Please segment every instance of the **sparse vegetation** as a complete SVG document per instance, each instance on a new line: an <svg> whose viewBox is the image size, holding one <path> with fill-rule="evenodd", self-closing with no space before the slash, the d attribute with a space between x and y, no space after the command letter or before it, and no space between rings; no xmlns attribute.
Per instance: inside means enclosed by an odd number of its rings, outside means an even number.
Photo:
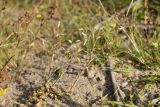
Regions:
<svg viewBox="0 0 160 107"><path fill-rule="evenodd" d="M86 106L86 104L78 104L72 101L72 97L79 101L77 98L69 94L68 90L72 90L72 88L76 87L76 83L81 77L85 76L86 71L91 71L93 66L95 66L101 70L110 57L113 61L112 69L118 74L123 76L117 76L117 82L119 89L116 90L122 90L125 95L125 99L121 98L121 101L109 101L113 99L109 97L104 99L105 94L95 102L90 100L87 93L86 101L90 106L97 103L103 106L103 103L109 105L124 105L130 107L141 106L145 106L147 107L157 105L160 101L160 95L155 94L160 92L159 88L160 78L159 69L160 71L160 2L157 0L122 0L118 1L114 0L11 0L13 1L3 0L0 3L0 79L0 91L6 90L9 85L3 85L6 81L10 84L16 83L20 84L26 88L27 93L30 93L28 97L23 101L21 96L16 102L25 104L29 106L34 104L27 103L27 101L38 105L41 105L42 100L45 100L49 97L59 104L66 104L66 99L70 99L73 105L77 105ZM43 72L41 75L45 82L35 87L33 81L28 80L32 90L28 89L23 83L18 83L26 72L36 76L33 72L40 73L36 71L38 69ZM73 80L69 77L71 85L65 91L62 87L58 87L58 94L60 91L60 95L56 95L57 92L54 91L57 81L62 81L61 79L66 78L63 75L67 74L69 69L73 68L69 66L76 64L79 68L74 68L75 72L70 73L77 79ZM129 86L124 88L119 85L122 79L128 82ZM138 95L139 103L134 102L136 96ZM154 87L153 91L147 87L149 86ZM67 98L59 98L66 94ZM45 90L43 90L43 86L45 83ZM129 91L125 93L125 89ZM135 93L135 86L137 91ZM146 95L144 91L148 92ZM62 103L58 102L62 100ZM0 97L3 96L1 93Z"/></svg>

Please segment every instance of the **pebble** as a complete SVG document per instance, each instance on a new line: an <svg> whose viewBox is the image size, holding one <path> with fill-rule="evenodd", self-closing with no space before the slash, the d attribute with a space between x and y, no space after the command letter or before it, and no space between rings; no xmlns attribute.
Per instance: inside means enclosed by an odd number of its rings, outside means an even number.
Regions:
<svg viewBox="0 0 160 107"><path fill-rule="evenodd" d="M89 70L88 73L87 77L88 75L88 78L93 78L95 75L95 70Z"/></svg>
<svg viewBox="0 0 160 107"><path fill-rule="evenodd" d="M91 69L88 69L87 72L88 76L87 74L88 78L94 78L95 76L98 72L99 71L97 67L93 66L92 65Z"/></svg>
<svg viewBox="0 0 160 107"><path fill-rule="evenodd" d="M160 100L158 99L153 99L152 102L154 104L158 104L156 103L160 104Z"/></svg>
<svg viewBox="0 0 160 107"><path fill-rule="evenodd" d="M120 84L121 87L123 88L127 86L128 84L128 82L126 81L122 81Z"/></svg>

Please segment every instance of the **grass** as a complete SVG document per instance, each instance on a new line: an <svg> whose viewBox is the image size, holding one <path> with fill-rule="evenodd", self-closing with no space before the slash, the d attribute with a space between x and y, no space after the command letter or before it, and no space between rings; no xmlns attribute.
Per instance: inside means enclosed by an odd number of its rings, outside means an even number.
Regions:
<svg viewBox="0 0 160 107"><path fill-rule="evenodd" d="M98 54L107 55L105 54L116 57L122 54L124 54L134 60L146 65L153 66L159 65L160 60L159 43L160 39L158 30L153 30L153 36L149 39L144 38L142 33L140 31L137 20L134 20L136 16L142 14L138 13L130 19L118 17L114 15L110 16L108 12L103 10L103 7L93 2L85 1L81 2L77 1L70 3L66 1L63 2L59 1L52 1L55 6L51 6L47 4L48 2L37 3L34 7L30 7L29 1L27 1L21 4L25 10L25 7L29 11L23 11L19 13L18 8L21 8L19 2L15 3L18 5L14 6L8 3L3 11L1 9L1 25L2 29L1 34L1 40L3 41L1 44L1 49L4 48L9 50L9 48L13 49L13 47L16 49L21 50L23 45L28 46L25 44L31 45L34 41L46 43L46 47L50 47L51 44L46 41L42 36L48 36L45 38L52 38L57 39L62 43L68 41L75 43L78 41L82 42L84 50L100 56L102 56ZM122 30L123 35L126 35L131 43L131 45L128 45L125 49L121 49L121 42L123 42L122 38L118 35L122 35L117 33L118 29ZM11 9L13 8L17 13L12 14ZM6 57L3 54L0 59L4 59L2 57ZM40 43L35 45L44 45ZM16 18L12 19L15 14ZM54 19L60 21L53 21ZM124 28L126 25L127 29ZM11 17L7 17L10 15ZM131 20L131 24L129 20ZM97 8L97 10L94 9ZM133 10L136 11L136 9Z"/></svg>
<svg viewBox="0 0 160 107"><path fill-rule="evenodd" d="M47 51L48 54L51 54L53 50L57 48L63 44L67 44L71 45L80 42L82 45L81 50L91 55L92 60L95 64L99 65L103 64L106 60L108 56L116 57L117 58L121 57L127 60L132 60L132 66L135 66L138 62L139 66L143 65L147 68L155 69L159 69L160 63L160 38L159 27L155 27L150 33L142 31L145 25L141 27L139 22L143 20L153 22L155 26L160 23L160 17L158 12L156 16L155 21L150 18L151 14L140 5L137 3L133 9L133 11L130 11L131 16L127 17L123 15L110 14L109 12L105 10L100 0L96 3L91 1L85 0L80 1L78 0L73 1L71 0L49 0L39 2L35 2L31 0L26 0L23 2L13 0L12 2L4 1L0 1L0 25L1 29L0 34L0 66L1 68L10 57L14 56L14 58L9 64L16 67L22 63L26 53L30 51L41 51L39 50ZM128 37L129 44L122 46L124 42L124 37ZM156 79L149 76L145 77L152 82ZM126 70L130 71L131 67L126 68ZM158 5L155 10L159 9Z"/></svg>

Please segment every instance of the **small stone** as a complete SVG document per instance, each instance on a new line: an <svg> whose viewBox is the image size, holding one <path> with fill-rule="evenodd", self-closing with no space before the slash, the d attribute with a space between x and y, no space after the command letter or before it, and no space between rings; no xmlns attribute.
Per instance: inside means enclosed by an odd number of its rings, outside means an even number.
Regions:
<svg viewBox="0 0 160 107"><path fill-rule="evenodd" d="M88 78L93 78L95 75L95 71L94 70L90 70L89 72L88 70Z"/></svg>
<svg viewBox="0 0 160 107"><path fill-rule="evenodd" d="M154 99L153 98L152 103L155 104L159 103L159 99Z"/></svg>
<svg viewBox="0 0 160 107"><path fill-rule="evenodd" d="M95 77L96 73L98 70L96 67L92 66L90 70L87 70L88 76L88 78L92 78Z"/></svg>
<svg viewBox="0 0 160 107"><path fill-rule="evenodd" d="M120 85L122 88L126 87L128 84L128 82L126 81L122 81Z"/></svg>

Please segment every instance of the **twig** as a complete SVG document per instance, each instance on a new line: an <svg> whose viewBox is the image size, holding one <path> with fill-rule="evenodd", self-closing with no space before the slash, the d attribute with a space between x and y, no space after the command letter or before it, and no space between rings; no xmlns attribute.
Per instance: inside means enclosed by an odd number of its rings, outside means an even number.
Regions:
<svg viewBox="0 0 160 107"><path fill-rule="evenodd" d="M10 61L14 56L11 56L6 63L5 63L0 71L1 72L3 72L5 68L8 64Z"/></svg>
<svg viewBox="0 0 160 107"><path fill-rule="evenodd" d="M133 3L133 0L132 0L129 6L127 11L126 15L127 17L130 10Z"/></svg>
<svg viewBox="0 0 160 107"><path fill-rule="evenodd" d="M79 73L78 74L76 78L69 89L68 90L67 92L71 92L71 91L74 87L76 83L79 79L80 77L83 73L85 69L84 69Z"/></svg>
<svg viewBox="0 0 160 107"><path fill-rule="evenodd" d="M132 88L134 95L134 100L133 98L135 105L140 105L141 101L139 96L138 95L138 91L135 85L132 81L133 80L130 80L132 87Z"/></svg>
<svg viewBox="0 0 160 107"><path fill-rule="evenodd" d="M120 10L120 12L118 12L118 15L120 15L126 11L128 11L129 14L129 10L135 6L137 2L140 2L140 0L137 0L133 2L132 1L130 5ZM126 15L128 15L127 13Z"/></svg>
<svg viewBox="0 0 160 107"><path fill-rule="evenodd" d="M79 72L76 78L71 86L68 90L67 92L73 91L72 90L76 84L82 74L84 73L85 69L91 62L89 61L88 63L84 65L84 67L80 73Z"/></svg>
<svg viewBox="0 0 160 107"><path fill-rule="evenodd" d="M115 76L115 72L112 70L113 66L113 63L110 57L109 57L107 61L107 64L106 65L108 66L106 72L107 74L109 72L110 79L112 86L113 90L112 88L114 95L114 100L117 102L122 102L123 104L124 99L124 95L123 95L121 90L120 89L120 88L117 83L116 80ZM120 105L116 105L116 107L122 107Z"/></svg>
<svg viewBox="0 0 160 107"><path fill-rule="evenodd" d="M116 81L114 73L112 69L112 63L110 58L108 58L109 67L109 71L108 69L110 76L112 85L114 93L114 100L118 102L119 100L120 102L120 98L118 94L118 90ZM118 104L117 107L120 107Z"/></svg>

